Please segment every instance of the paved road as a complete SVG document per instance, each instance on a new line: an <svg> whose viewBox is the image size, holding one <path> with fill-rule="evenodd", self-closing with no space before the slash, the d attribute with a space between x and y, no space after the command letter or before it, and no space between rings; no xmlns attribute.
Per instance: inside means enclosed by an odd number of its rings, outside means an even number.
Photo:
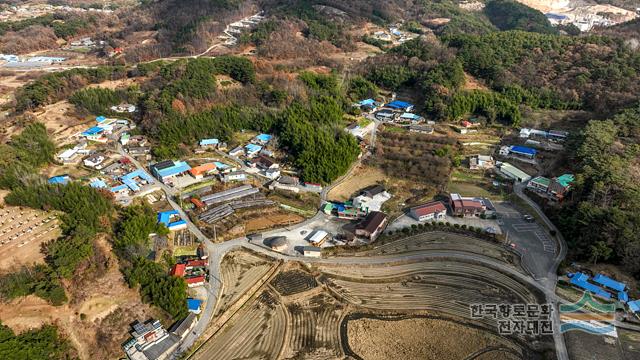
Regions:
<svg viewBox="0 0 640 360"><path fill-rule="evenodd" d="M549 229L555 231L558 247L558 251L551 265L548 270L548 273L545 279L541 281L545 286L547 298L550 303L555 297L555 290L557 283L557 269L562 260L566 257L567 250L567 246L565 241L561 234L556 227L547 217L539 206L533 201L525 195L523 191L526 185L521 182L514 187L514 191L517 196L529 204ZM563 335L560 331L560 316L558 306L558 301L555 301L554 322L554 339L556 348L556 352L558 360L570 360Z"/></svg>

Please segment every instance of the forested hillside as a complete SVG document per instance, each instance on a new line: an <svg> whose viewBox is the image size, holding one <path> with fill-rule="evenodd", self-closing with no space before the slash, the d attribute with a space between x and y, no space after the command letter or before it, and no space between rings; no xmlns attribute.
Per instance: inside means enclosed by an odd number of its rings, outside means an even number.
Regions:
<svg viewBox="0 0 640 360"><path fill-rule="evenodd" d="M573 148L577 165L577 189L574 201L562 208L551 210L555 221L559 226L569 244L571 251L575 258L587 261L610 261L620 263L636 276L640 277L640 212L640 179L638 171L638 158L640 151L640 107L636 106L620 113L607 120L594 120L589 123L576 139Z"/></svg>

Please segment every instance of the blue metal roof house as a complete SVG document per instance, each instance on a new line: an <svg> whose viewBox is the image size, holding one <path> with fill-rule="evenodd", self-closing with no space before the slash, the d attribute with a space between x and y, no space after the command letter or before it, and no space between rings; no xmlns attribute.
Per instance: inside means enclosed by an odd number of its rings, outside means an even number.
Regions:
<svg viewBox="0 0 640 360"><path fill-rule="evenodd" d="M592 281L607 288L620 292L625 290L626 286L625 284L612 279L602 274L598 274L592 278Z"/></svg>
<svg viewBox="0 0 640 360"><path fill-rule="evenodd" d="M374 99L366 99L358 102L358 105L361 106L372 106L376 103Z"/></svg>
<svg viewBox="0 0 640 360"><path fill-rule="evenodd" d="M182 161L165 160L157 163L151 166L151 170L153 175L161 181L164 182L171 178L188 172L191 168L186 162Z"/></svg>
<svg viewBox="0 0 640 360"><path fill-rule="evenodd" d="M90 128L83 132L82 135L85 136L91 136L96 135L103 132L105 129L101 127L96 126L91 128Z"/></svg>
<svg viewBox="0 0 640 360"><path fill-rule="evenodd" d="M640 312L640 300L635 300L627 303L627 304L632 312L635 313L636 313Z"/></svg>
<svg viewBox="0 0 640 360"><path fill-rule="evenodd" d="M172 222L171 219L174 216L179 216L179 212L176 210L167 210L169 211L158 212L158 223L164 224L168 229L173 231L186 228L187 224L185 220L182 219Z"/></svg>
<svg viewBox="0 0 640 360"><path fill-rule="evenodd" d="M108 187L104 180L100 179L96 179L90 183L90 187L100 189Z"/></svg>
<svg viewBox="0 0 640 360"><path fill-rule="evenodd" d="M194 299L191 298L187 299L187 303L188 311L193 313L198 315L201 311L201 307L202 301L198 299Z"/></svg>
<svg viewBox="0 0 640 360"><path fill-rule="evenodd" d="M624 291L620 291L618 294L618 300L625 303L629 301L628 293Z"/></svg>
<svg viewBox="0 0 640 360"><path fill-rule="evenodd" d="M96 121L97 123L101 123L105 121L106 119L106 117L104 116L98 116L97 118L96 116Z"/></svg>
<svg viewBox="0 0 640 360"><path fill-rule="evenodd" d="M396 100L386 104L386 107L388 107L395 110L402 110L406 112L412 111L414 107L414 105L407 102Z"/></svg>
<svg viewBox="0 0 640 360"><path fill-rule="evenodd" d="M262 148L261 146L253 144L247 144L245 147L246 152L247 156L251 156L257 154Z"/></svg>
<svg viewBox="0 0 640 360"><path fill-rule="evenodd" d="M139 169L122 176L120 179L123 183L133 191L140 191L140 186L135 179L139 178L145 181L149 184L155 183L154 182L153 178L148 175L145 171Z"/></svg>
<svg viewBox="0 0 640 360"><path fill-rule="evenodd" d="M577 273L573 274L569 274L570 278L570 284L571 284L582 289L590 292L607 300L611 300L611 294L600 287L596 285L592 284L588 282L589 276L583 273Z"/></svg>
<svg viewBox="0 0 640 360"><path fill-rule="evenodd" d="M509 149L510 153L512 153L523 156L531 158L533 158L537 155L537 150L535 149L522 146L511 146Z"/></svg>
<svg viewBox="0 0 640 360"><path fill-rule="evenodd" d="M219 144L219 139L215 138L212 138L208 139L202 139L199 143L200 146L215 146Z"/></svg>
<svg viewBox="0 0 640 360"><path fill-rule="evenodd" d="M69 183L70 181L70 177L67 175L61 175L59 176L55 176L48 179L48 183L53 185L58 184L65 185Z"/></svg>
<svg viewBox="0 0 640 360"><path fill-rule="evenodd" d="M267 134L263 134L265 133L261 134L260 134L255 137L255 141L259 143L264 144L268 143L272 138L274 136Z"/></svg>

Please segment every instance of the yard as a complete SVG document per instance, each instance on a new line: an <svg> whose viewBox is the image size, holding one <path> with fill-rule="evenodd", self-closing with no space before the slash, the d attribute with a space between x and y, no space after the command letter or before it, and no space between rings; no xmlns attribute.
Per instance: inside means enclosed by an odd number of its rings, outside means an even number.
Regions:
<svg viewBox="0 0 640 360"><path fill-rule="evenodd" d="M503 196L498 189L492 188L491 179L484 177L482 172L477 172L459 168L453 171L449 182L447 186L447 192L452 193L458 193L464 196L485 197L494 200L502 200Z"/></svg>
<svg viewBox="0 0 640 360"><path fill-rule="evenodd" d="M360 190L368 186L382 182L387 178L383 171L374 167L363 165L359 165L345 180L331 190L328 194L328 199L332 201L337 201L341 202L349 199Z"/></svg>

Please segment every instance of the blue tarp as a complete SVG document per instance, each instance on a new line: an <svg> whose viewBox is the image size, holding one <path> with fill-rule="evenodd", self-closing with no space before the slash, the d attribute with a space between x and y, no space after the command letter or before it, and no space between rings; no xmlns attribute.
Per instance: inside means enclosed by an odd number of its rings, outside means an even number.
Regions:
<svg viewBox="0 0 640 360"><path fill-rule="evenodd" d="M385 106L395 109L408 109L413 107L413 105L409 103L402 101L396 100L389 103Z"/></svg>
<svg viewBox="0 0 640 360"><path fill-rule="evenodd" d="M635 313L640 312L640 300L633 300L635 301L627 302L627 304L632 312Z"/></svg>
<svg viewBox="0 0 640 360"><path fill-rule="evenodd" d="M105 121L106 119L106 117L104 116L98 116L97 118L96 116L96 121L99 123L101 123Z"/></svg>
<svg viewBox="0 0 640 360"><path fill-rule="evenodd" d="M84 136L88 136L98 134L104 131L104 129L100 127L96 126L89 129L88 129L81 134Z"/></svg>
<svg viewBox="0 0 640 360"><path fill-rule="evenodd" d="M608 300L611 298L611 294L606 291L600 287L596 285L592 284L588 282L589 276L583 273L577 273L570 279L570 283L576 286L592 293Z"/></svg>
<svg viewBox="0 0 640 360"><path fill-rule="evenodd" d="M201 145L199 146L216 145L219 143L219 140L216 138L213 138L209 139L202 139L199 144Z"/></svg>
<svg viewBox="0 0 640 360"><path fill-rule="evenodd" d="M164 224L168 226L170 222L171 216L180 214L177 210L168 210L170 211L166 211L160 212L158 214L158 222Z"/></svg>
<svg viewBox="0 0 640 360"><path fill-rule="evenodd" d="M66 185L68 182L69 184L70 179L68 175L63 175L61 176L57 176L49 178L48 181L49 184L59 184Z"/></svg>
<svg viewBox="0 0 640 360"><path fill-rule="evenodd" d="M198 299L187 299L187 304L189 312L190 311L196 311L200 310L201 305L202 301Z"/></svg>
<svg viewBox="0 0 640 360"><path fill-rule="evenodd" d="M619 292L622 291L626 288L625 284L612 279L602 274L597 274L597 275L593 277L592 281L603 286L614 290Z"/></svg>
<svg viewBox="0 0 640 360"><path fill-rule="evenodd" d="M260 134L256 136L256 139L264 143L268 142L272 139L272 135L266 134Z"/></svg>
<svg viewBox="0 0 640 360"><path fill-rule="evenodd" d="M530 148L522 146L511 146L510 149L510 151L518 154L530 155L534 155L533 156L537 154L537 150L535 149Z"/></svg>

